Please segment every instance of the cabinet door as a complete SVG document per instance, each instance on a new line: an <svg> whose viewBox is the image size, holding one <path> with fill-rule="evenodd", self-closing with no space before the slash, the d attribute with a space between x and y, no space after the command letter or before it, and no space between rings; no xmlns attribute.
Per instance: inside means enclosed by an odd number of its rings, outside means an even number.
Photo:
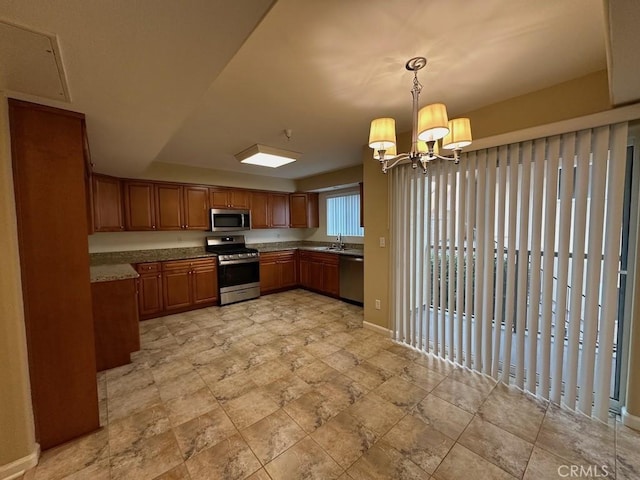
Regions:
<svg viewBox="0 0 640 480"><path fill-rule="evenodd" d="M166 311L184 308L190 306L192 302L191 297L191 271L189 268L180 270L164 271L162 276L164 304Z"/></svg>
<svg viewBox="0 0 640 480"><path fill-rule="evenodd" d="M269 196L270 227L277 228L289 228L289 194L283 194L271 193Z"/></svg>
<svg viewBox="0 0 640 480"><path fill-rule="evenodd" d="M309 279L310 271L310 263L307 257L302 255L301 253L299 263L299 273L300 285L306 288L310 288L310 277Z"/></svg>
<svg viewBox="0 0 640 480"><path fill-rule="evenodd" d="M194 304L212 302L218 299L218 294L217 271L215 264L207 266L201 266L193 267L192 274L192 299Z"/></svg>
<svg viewBox="0 0 640 480"><path fill-rule="evenodd" d="M161 274L158 272L156 273L143 274L139 277L138 308L139 314L141 317L159 314L163 311L163 303L162 280Z"/></svg>
<svg viewBox="0 0 640 480"><path fill-rule="evenodd" d="M250 209L250 197L249 192L245 190L235 189L231 189L229 192L229 202L232 208L245 209Z"/></svg>
<svg viewBox="0 0 640 480"><path fill-rule="evenodd" d="M261 258L260 263L260 289L261 293L265 293L276 290L280 288L280 284L279 265L275 259L265 259Z"/></svg>
<svg viewBox="0 0 640 480"><path fill-rule="evenodd" d="M107 232L124 230L121 181L117 178L94 174L92 179L93 201L94 216L93 214L94 228L95 232Z"/></svg>
<svg viewBox="0 0 640 480"><path fill-rule="evenodd" d="M156 208L154 184L147 182L135 182L125 181L124 187L125 195L125 225L127 230L139 231L142 230L156 230L155 209Z"/></svg>
<svg viewBox="0 0 640 480"><path fill-rule="evenodd" d="M269 228L269 194L265 192L252 192L250 204L251 212L251 227L254 229L265 228Z"/></svg>
<svg viewBox="0 0 640 480"><path fill-rule="evenodd" d="M319 228L319 193L307 193L307 228Z"/></svg>
<svg viewBox="0 0 640 480"><path fill-rule="evenodd" d="M306 194L302 193L300 194L291 194L289 198L290 204L290 226L293 228L307 228L307 199Z"/></svg>
<svg viewBox="0 0 640 480"><path fill-rule="evenodd" d="M280 271L281 287L284 288L295 287L297 284L297 263L295 260L295 255L290 256L279 261Z"/></svg>
<svg viewBox="0 0 640 480"><path fill-rule="evenodd" d="M337 296L339 295L339 266L334 264L326 264L326 262L323 266L323 284L322 291L328 295Z"/></svg>
<svg viewBox="0 0 640 480"><path fill-rule="evenodd" d="M322 262L315 259L312 259L309 265L309 288L319 291L323 291L323 280L324 276L323 273L324 265Z"/></svg>
<svg viewBox="0 0 640 480"><path fill-rule="evenodd" d="M210 229L209 208L209 189L206 187L196 187L186 186L183 188L184 194L184 219L185 229L192 230L202 230L206 231Z"/></svg>
<svg viewBox="0 0 640 480"><path fill-rule="evenodd" d="M229 190L216 188L209 189L210 201L211 208L230 208L229 194Z"/></svg>
<svg viewBox="0 0 640 480"><path fill-rule="evenodd" d="M183 209L183 188L179 185L170 185L156 184L156 210L157 226L159 230L182 230L184 226L182 215Z"/></svg>
<svg viewBox="0 0 640 480"><path fill-rule="evenodd" d="M318 193L296 193L289 196L290 216L290 226L293 228L317 228L319 225L318 198Z"/></svg>

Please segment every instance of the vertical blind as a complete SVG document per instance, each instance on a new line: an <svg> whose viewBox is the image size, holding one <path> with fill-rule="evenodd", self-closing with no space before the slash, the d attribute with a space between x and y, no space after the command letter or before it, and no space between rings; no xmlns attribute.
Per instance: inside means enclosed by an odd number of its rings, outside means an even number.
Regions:
<svg viewBox="0 0 640 480"><path fill-rule="evenodd" d="M364 230L360 225L360 195L357 193L351 193L332 196L327 196L327 236L334 236L341 235L346 236L364 236Z"/></svg>
<svg viewBox="0 0 640 480"><path fill-rule="evenodd" d="M406 164L390 171L392 226L392 310L396 340L515 385L540 396L605 420L608 412L617 315L620 250L627 123L622 123L466 153L458 165L448 162L431 164L426 175Z"/></svg>

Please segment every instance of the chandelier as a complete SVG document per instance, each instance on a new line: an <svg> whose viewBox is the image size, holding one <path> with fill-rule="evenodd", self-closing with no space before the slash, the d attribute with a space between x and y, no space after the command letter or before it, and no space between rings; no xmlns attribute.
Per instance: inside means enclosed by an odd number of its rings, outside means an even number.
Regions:
<svg viewBox="0 0 640 480"><path fill-rule="evenodd" d="M411 91L412 97L412 140L410 153L397 154L396 145L395 120L391 118L376 118L371 123L369 141L369 145L374 151L374 158L380 162L383 173L399 164L409 160L415 169L420 164L425 174L428 163L437 160L450 160L459 164L461 149L471 144L472 140L469 118L459 118L448 120L446 106L441 103L428 105L419 110L419 97L422 87L417 78L418 71L426 66L428 60L423 57L415 57L406 62L406 69L414 73L413 87ZM453 150L453 156L443 156L439 154L438 141L442 140L442 149Z"/></svg>

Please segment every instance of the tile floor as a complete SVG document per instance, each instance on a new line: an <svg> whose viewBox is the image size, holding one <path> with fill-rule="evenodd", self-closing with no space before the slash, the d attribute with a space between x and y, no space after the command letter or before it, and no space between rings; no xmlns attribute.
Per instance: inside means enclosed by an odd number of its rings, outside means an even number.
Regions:
<svg viewBox="0 0 640 480"><path fill-rule="evenodd" d="M609 426L582 417L471 372L414 351L362 327L363 309L299 289L233 305L209 308L141 322L142 351L135 353L132 364L98 374L102 430L43 453L39 465L25 474L24 480L65 479L118 480L239 479L264 480L329 479L352 480L388 479L403 480L607 478L640 479L640 434L612 420Z"/></svg>

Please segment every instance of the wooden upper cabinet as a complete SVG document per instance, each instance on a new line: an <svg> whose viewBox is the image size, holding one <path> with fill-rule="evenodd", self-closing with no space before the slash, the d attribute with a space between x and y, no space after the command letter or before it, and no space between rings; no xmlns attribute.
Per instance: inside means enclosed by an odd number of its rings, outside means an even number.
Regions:
<svg viewBox="0 0 640 480"><path fill-rule="evenodd" d="M183 191L182 186L178 185L162 184L156 184L156 210L157 226L159 230L179 230L184 229L183 214Z"/></svg>
<svg viewBox="0 0 640 480"><path fill-rule="evenodd" d="M317 228L319 225L318 200L318 193L295 193L289 195L290 209L290 226L294 228Z"/></svg>
<svg viewBox="0 0 640 480"><path fill-rule="evenodd" d="M156 230L156 205L154 184L150 182L125 181L124 186L125 226L127 230Z"/></svg>
<svg viewBox="0 0 640 480"><path fill-rule="evenodd" d="M289 194L269 193L269 199L270 227L275 228L289 228Z"/></svg>
<svg viewBox="0 0 640 480"><path fill-rule="evenodd" d="M255 191L251 193L251 221L253 229L268 228L289 228L289 194L285 193L279 193Z"/></svg>
<svg viewBox="0 0 640 480"><path fill-rule="evenodd" d="M247 190L228 188L209 188L211 208L225 208L246 209L250 209L250 194Z"/></svg>
<svg viewBox="0 0 640 480"><path fill-rule="evenodd" d="M253 229L268 228L270 227L269 220L269 194L266 192L259 192L251 192L250 198L251 220L251 226Z"/></svg>
<svg viewBox="0 0 640 480"><path fill-rule="evenodd" d="M184 210L184 228L190 230L209 230L210 224L209 213L210 209L209 204L209 189L206 187L200 187L184 186L183 189L184 202L183 200Z"/></svg>
<svg viewBox="0 0 640 480"><path fill-rule="evenodd" d="M113 177L95 174L92 176L93 206L93 213L94 231L99 232L107 232L120 231L124 230L124 226L122 192L122 183L120 179Z"/></svg>

